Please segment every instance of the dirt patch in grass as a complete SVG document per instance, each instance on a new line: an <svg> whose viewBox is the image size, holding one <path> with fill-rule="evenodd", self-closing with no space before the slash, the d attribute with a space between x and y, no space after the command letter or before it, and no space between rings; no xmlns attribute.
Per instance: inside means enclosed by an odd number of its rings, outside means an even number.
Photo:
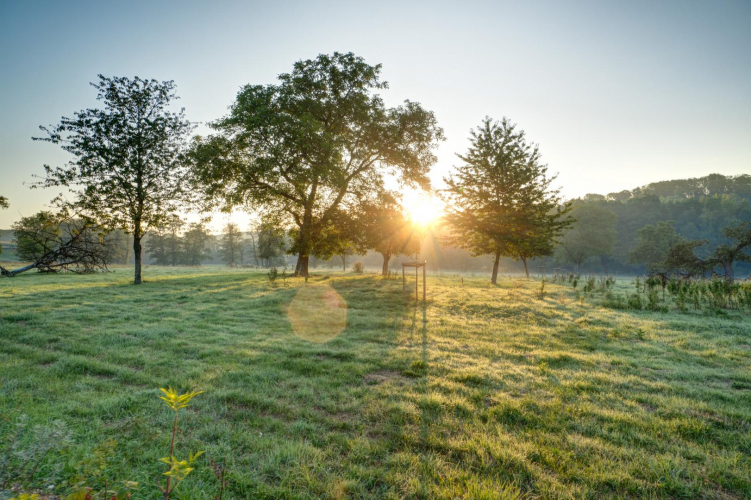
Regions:
<svg viewBox="0 0 751 500"><path fill-rule="evenodd" d="M399 372L387 370L382 370L376 372L370 373L364 376L364 381L366 385L374 385L379 384L390 381L398 381L402 382L408 379Z"/></svg>

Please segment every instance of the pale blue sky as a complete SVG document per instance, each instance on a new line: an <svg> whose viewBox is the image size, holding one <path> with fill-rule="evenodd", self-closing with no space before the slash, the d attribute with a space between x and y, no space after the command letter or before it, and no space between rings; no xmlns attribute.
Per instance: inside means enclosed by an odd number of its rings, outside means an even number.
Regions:
<svg viewBox="0 0 751 500"><path fill-rule="evenodd" d="M0 211L0 228L6 228L22 215L32 215L57 193L24 187L45 163L60 165L67 156L53 145L31 142L39 125L56 123L60 117L96 103L89 83L98 73L175 80L189 119L206 122L222 115L243 83L271 83L297 60L335 51L352 51L372 64L383 63L383 77L391 84L384 98L393 105L409 97L435 112L449 139L441 145L433 177L437 185L467 146L468 131L488 115L498 119L505 116L518 123L541 148L544 157L569 198L591 192L605 193L666 179L699 176L714 172L728 174L751 173L751 1L435 2L265 2L57 2L0 0L0 192L11 200L11 210Z"/></svg>

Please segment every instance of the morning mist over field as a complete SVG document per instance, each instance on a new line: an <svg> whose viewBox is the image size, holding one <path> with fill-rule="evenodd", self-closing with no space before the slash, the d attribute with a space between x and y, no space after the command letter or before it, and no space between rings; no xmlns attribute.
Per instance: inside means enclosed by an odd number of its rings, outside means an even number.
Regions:
<svg viewBox="0 0 751 500"><path fill-rule="evenodd" d="M745 1L401 2L0 2L0 391L0 500L461 499L751 499L751 4Z"/></svg>

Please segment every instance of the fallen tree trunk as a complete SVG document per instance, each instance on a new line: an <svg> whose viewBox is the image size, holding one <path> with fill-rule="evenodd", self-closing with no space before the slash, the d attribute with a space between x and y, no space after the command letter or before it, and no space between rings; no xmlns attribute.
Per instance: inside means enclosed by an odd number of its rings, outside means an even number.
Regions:
<svg viewBox="0 0 751 500"><path fill-rule="evenodd" d="M16 233L17 237L23 238L27 246L35 247L43 250L27 256L28 260L33 260L32 264L9 271L0 265L0 275L11 278L24 272L34 269L44 272L55 272L61 269L81 274L107 270L107 263L111 256L111 250L97 225L81 220L74 220L50 224L38 231L25 231L20 236Z"/></svg>
<svg viewBox="0 0 751 500"><path fill-rule="evenodd" d="M30 265L10 271L1 266L0 267L0 275L8 277L13 277L19 274L24 272L38 267L39 263L35 263Z"/></svg>

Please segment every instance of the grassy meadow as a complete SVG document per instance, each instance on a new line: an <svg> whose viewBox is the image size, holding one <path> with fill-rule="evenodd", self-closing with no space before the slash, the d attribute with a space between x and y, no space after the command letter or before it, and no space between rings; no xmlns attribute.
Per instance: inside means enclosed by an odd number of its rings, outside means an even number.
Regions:
<svg viewBox="0 0 751 500"><path fill-rule="evenodd" d="M142 287L131 286L131 268L100 275L42 275L31 273L0 281L0 448L0 481L62 495L77 481L96 486L128 479L141 483L134 498L159 499L156 483L167 468L157 460L168 455L173 414L159 399L159 387L206 391L181 413L176 456L205 449L194 472L177 488L178 498L213 499L219 483L208 461L227 463L228 483L224 498L421 498L425 499L596 498L751 498L751 315L744 311L725 314L631 311L604 308L596 296L577 300L571 285L546 283L544 296L539 297L540 281L506 277L493 287L485 276L429 275L427 306L401 300L401 282L374 275L319 271L309 281L279 278L273 286L263 271L241 269L148 267ZM33 470L22 461L52 437L54 444Z"/></svg>

